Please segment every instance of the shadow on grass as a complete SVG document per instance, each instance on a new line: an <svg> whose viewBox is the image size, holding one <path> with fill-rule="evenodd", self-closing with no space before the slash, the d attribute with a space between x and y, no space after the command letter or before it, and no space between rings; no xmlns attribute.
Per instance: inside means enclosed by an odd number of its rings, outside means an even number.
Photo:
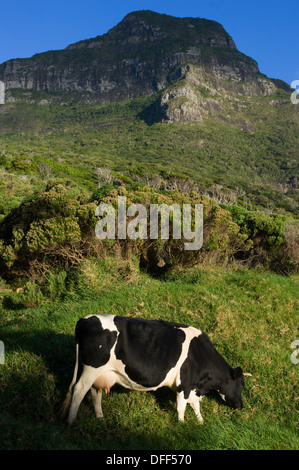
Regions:
<svg viewBox="0 0 299 470"><path fill-rule="evenodd" d="M1 333L1 339L5 345L5 363L0 369L1 385L0 410L8 413L13 416L18 416L22 415L30 417L34 416L43 419L44 416L51 420L58 419L60 403L71 381L75 362L75 341L72 335L59 334L50 330L41 331L29 331Z"/></svg>

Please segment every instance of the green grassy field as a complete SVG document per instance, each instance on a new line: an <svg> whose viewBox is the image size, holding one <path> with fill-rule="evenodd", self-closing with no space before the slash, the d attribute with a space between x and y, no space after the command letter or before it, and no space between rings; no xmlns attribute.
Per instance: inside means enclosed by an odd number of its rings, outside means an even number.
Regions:
<svg viewBox="0 0 299 470"><path fill-rule="evenodd" d="M291 363L291 343L298 338L298 276L285 277L270 273L244 269L204 268L196 267L173 271L163 278L156 279L139 270L137 263L109 258L99 261L90 260L84 263L74 279L70 279L54 300L46 300L37 307L26 308L21 303L11 302L11 289L2 282L1 287L0 339L5 343L5 364L0 365L0 449L148 449L152 450L233 449L295 449L299 447L298 428L298 365ZM154 392L134 392L115 387L103 400L104 419L95 419L90 393L84 399L73 427L69 429L60 417L60 408L72 377L75 358L74 328L77 321L82 315L100 312L182 322L199 328L208 333L215 346L233 367L240 365L244 372L252 373L252 377L247 377L243 394L244 406L242 411L230 409L216 393L203 398L201 409L205 424L199 425L191 408L187 408L184 423L178 423L174 393L165 388Z"/></svg>

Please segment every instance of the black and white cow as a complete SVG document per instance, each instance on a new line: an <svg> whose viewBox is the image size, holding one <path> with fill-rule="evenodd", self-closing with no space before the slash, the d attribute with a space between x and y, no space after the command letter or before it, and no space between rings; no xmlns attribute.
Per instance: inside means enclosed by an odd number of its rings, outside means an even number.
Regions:
<svg viewBox="0 0 299 470"><path fill-rule="evenodd" d="M156 390L161 387L166 386L176 391L178 418L183 421L187 402L191 405L200 423L203 422L199 405L203 396L212 390L217 390L225 401L234 408L242 409L242 400L241 393L244 386L244 376L240 367L232 368L216 350L206 334L193 327L157 320L152 320L103 314L101 315L88 315L80 319L76 326L76 361L73 379L68 391L64 404L65 412L69 407L68 424L73 423L82 400L89 389L91 389L96 416L103 417L101 400L103 389L107 393L114 384L119 384L131 390ZM79 350L84 368L82 374L76 385L79 357Z"/></svg>

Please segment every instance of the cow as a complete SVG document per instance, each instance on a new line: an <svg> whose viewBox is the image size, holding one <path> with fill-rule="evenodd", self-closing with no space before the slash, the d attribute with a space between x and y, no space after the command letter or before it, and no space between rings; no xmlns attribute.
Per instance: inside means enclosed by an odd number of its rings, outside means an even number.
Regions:
<svg viewBox="0 0 299 470"><path fill-rule="evenodd" d="M203 396L215 389L229 406L238 409L243 408L241 392L244 386L244 377L241 367L232 368L214 347L206 334L194 327L178 323L104 314L93 314L85 316L78 321L75 329L76 349L76 360L73 378L63 405L64 414L69 410L67 421L71 425L76 418L79 406L87 392L91 391L96 417L103 418L102 403L102 390L108 393L113 385L118 384L130 390L156 390L162 387L168 387L176 392L178 420L183 421L187 402L192 407L199 422L204 423L200 411L200 402ZM76 384L80 352L83 369L81 376Z"/></svg>

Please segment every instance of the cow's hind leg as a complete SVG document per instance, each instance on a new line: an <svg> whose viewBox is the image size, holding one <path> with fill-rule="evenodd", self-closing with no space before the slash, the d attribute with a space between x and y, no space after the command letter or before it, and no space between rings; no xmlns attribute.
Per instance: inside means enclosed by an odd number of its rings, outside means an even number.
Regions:
<svg viewBox="0 0 299 470"><path fill-rule="evenodd" d="M91 387L96 378L96 374L92 370L88 369L84 366L83 372L79 380L75 386L72 399L70 410L67 420L68 424L72 424L75 419L77 415L78 409L84 397L88 391Z"/></svg>
<svg viewBox="0 0 299 470"><path fill-rule="evenodd" d="M103 417L102 404L102 390L98 390L93 387L91 389L92 398L94 406L95 412L97 418L101 418Z"/></svg>

